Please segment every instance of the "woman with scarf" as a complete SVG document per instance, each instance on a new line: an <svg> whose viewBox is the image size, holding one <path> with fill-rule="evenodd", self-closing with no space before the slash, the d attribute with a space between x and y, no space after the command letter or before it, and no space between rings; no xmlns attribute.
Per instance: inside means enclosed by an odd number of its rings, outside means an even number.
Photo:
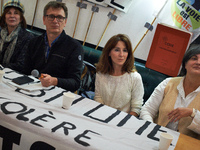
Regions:
<svg viewBox="0 0 200 150"><path fill-rule="evenodd" d="M19 2L21 1L15 0L11 0L4 4L3 9L3 13L0 19L0 28L1 26L0 33L0 64L1 64L5 67L7 67L20 72L22 69L24 62L25 55L29 41L34 36L26 30L26 21L23 15L25 10L23 4Z"/></svg>

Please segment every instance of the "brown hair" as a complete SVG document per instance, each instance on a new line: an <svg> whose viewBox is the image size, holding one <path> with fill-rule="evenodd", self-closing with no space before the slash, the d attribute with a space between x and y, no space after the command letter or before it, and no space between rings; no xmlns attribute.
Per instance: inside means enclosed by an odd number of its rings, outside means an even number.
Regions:
<svg viewBox="0 0 200 150"><path fill-rule="evenodd" d="M3 13L0 19L0 24L1 28L5 28L6 27L5 16L8 12L9 12L10 8L13 8L18 11L18 14L19 12L21 22L20 23L22 28L27 28L27 26L25 18L22 12L21 10L20 12L20 9L16 7L11 6L11 7L7 7L5 8Z"/></svg>
<svg viewBox="0 0 200 150"><path fill-rule="evenodd" d="M46 16L47 10L50 8L60 9L61 7L64 11L66 19L68 16L68 10L65 4L65 3L54 1L50 1L44 8L43 12L43 16Z"/></svg>
<svg viewBox="0 0 200 150"><path fill-rule="evenodd" d="M117 45L118 41L123 41L125 43L127 51L128 51L128 55L127 59L124 64L122 68L122 72L128 72L128 73L136 71L134 64L134 58L132 50L132 46L130 41L128 37L129 36L127 36L123 34L119 34L110 38L107 42L104 48L103 49L102 54L98 63L96 67L96 71L105 74L107 73L112 74L114 70L112 63L111 57L109 55L110 51Z"/></svg>

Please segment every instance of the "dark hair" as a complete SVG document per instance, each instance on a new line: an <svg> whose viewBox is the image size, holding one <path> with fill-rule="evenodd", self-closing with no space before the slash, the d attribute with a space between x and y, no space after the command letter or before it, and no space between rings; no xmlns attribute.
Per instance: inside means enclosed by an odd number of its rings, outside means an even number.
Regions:
<svg viewBox="0 0 200 150"><path fill-rule="evenodd" d="M110 51L117 45L118 41L123 41L125 43L127 51L128 51L128 55L127 59L124 64L122 68L122 72L132 72L136 70L134 64L134 58L132 50L132 46L130 41L128 37L129 36L127 36L123 34L119 34L110 38L107 42L104 48L103 49L102 54L96 68L97 72L99 71L100 72L104 74L109 73L109 74L113 73L114 69L112 63L111 57L109 55Z"/></svg>
<svg viewBox="0 0 200 150"><path fill-rule="evenodd" d="M186 75L187 71L185 67L186 64L190 58L198 54L200 54L200 45L199 44L197 45L191 45L190 47L186 52L183 58L182 63L182 68L180 73L179 76L183 76Z"/></svg>
<svg viewBox="0 0 200 150"><path fill-rule="evenodd" d="M47 10L50 8L61 9L62 8L63 9L65 13L65 16L67 19L68 15L68 10L65 4L65 3L60 2L56 1L50 1L44 8L43 12L43 16L46 16Z"/></svg>
<svg viewBox="0 0 200 150"><path fill-rule="evenodd" d="M1 28L5 28L6 27L5 16L9 11L11 8L13 8L18 11L18 14L19 12L21 22L20 23L22 28L27 28L27 26L25 18L22 12L19 8L11 6L11 7L7 7L5 8L3 13L0 19L0 24Z"/></svg>

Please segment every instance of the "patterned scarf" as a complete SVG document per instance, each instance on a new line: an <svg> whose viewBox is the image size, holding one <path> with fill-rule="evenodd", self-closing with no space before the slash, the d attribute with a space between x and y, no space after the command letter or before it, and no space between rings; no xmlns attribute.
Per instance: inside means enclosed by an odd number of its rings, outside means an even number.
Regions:
<svg viewBox="0 0 200 150"><path fill-rule="evenodd" d="M8 43L8 46L6 50L5 51L4 57L3 60L3 64L8 64L10 61L10 59L14 51L18 36L18 33L21 28L20 24L19 26L8 35L8 31L7 28L5 28L1 29L1 31L0 36L1 34L0 43L0 53L2 53L4 44Z"/></svg>

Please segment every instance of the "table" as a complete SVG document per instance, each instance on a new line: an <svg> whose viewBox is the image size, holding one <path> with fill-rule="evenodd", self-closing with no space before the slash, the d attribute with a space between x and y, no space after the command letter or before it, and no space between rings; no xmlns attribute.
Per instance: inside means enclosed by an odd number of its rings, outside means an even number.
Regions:
<svg viewBox="0 0 200 150"><path fill-rule="evenodd" d="M183 134L180 134L178 141L176 145L175 150L199 150L200 148L200 141L196 139L190 137Z"/></svg>
<svg viewBox="0 0 200 150"><path fill-rule="evenodd" d="M62 109L62 95L65 90L57 87L50 87L45 89L32 92L25 91L15 87L5 84L13 78L21 75L7 68L5 70L4 83L0 83L0 146L2 150L39 150L45 149L52 150L75 149L100 149L107 150L114 149L119 150L124 149L129 150L158 150L159 140L159 134L162 132L167 132L173 135L174 138L170 147L169 150L175 149L182 150L189 147L189 149L193 146L192 150L200 149L199 140L197 140L166 128L143 120L140 120L135 117L128 114L86 98L76 95L76 99L74 100L73 104L69 110Z"/></svg>

